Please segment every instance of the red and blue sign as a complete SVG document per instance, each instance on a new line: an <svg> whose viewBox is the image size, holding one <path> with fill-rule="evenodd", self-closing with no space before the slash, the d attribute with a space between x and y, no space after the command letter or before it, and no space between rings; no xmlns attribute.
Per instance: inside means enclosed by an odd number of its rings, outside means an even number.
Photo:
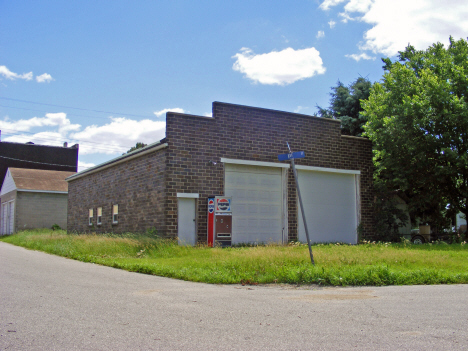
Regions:
<svg viewBox="0 0 468 351"><path fill-rule="evenodd" d="M208 211L209 213L213 213L215 209L215 203L213 198L209 198L208 201Z"/></svg>
<svg viewBox="0 0 468 351"><path fill-rule="evenodd" d="M214 217L215 203L215 199L213 198L208 198L208 215L207 236L207 242L209 247L213 247L214 229Z"/></svg>
<svg viewBox="0 0 468 351"><path fill-rule="evenodd" d="M229 198L216 198L216 212L231 212L231 199Z"/></svg>

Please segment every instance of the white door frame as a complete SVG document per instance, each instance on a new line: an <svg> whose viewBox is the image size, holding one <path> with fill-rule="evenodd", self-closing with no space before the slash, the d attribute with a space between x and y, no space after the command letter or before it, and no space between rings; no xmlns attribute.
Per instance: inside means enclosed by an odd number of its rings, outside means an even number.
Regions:
<svg viewBox="0 0 468 351"><path fill-rule="evenodd" d="M178 205L178 239L179 245L189 245L194 246L197 242L197 225L196 218L197 210L196 201L199 197L199 194L195 193L177 193Z"/></svg>

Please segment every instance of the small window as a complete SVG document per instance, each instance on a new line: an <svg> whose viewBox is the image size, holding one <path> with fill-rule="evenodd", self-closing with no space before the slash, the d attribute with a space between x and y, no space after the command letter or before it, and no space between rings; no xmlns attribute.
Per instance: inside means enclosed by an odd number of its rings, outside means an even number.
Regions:
<svg viewBox="0 0 468 351"><path fill-rule="evenodd" d="M89 226L92 226L93 224L93 209L89 209Z"/></svg>
<svg viewBox="0 0 468 351"><path fill-rule="evenodd" d="M112 217L112 221L114 224L118 223L118 205L113 205Z"/></svg>
<svg viewBox="0 0 468 351"><path fill-rule="evenodd" d="M97 225L101 225L102 223L102 207L98 207L97 210Z"/></svg>

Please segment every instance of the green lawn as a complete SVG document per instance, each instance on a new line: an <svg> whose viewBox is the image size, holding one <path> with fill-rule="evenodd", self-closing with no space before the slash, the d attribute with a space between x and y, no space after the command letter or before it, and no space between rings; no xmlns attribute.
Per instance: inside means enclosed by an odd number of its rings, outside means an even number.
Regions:
<svg viewBox="0 0 468 351"><path fill-rule="evenodd" d="M178 246L176 241L147 236L130 234L120 235L67 234L63 231L35 230L20 232L12 236L0 237L2 241L29 248L86 262L91 262L132 271L192 281L223 284L238 283L251 284L278 283L301 284L342 285L391 285L468 283L468 245L439 243L416 245L405 243L369 243L351 246L338 244L316 245L312 246L316 266L311 266L307 245L269 246L229 248L209 248L205 246L189 247Z"/></svg>

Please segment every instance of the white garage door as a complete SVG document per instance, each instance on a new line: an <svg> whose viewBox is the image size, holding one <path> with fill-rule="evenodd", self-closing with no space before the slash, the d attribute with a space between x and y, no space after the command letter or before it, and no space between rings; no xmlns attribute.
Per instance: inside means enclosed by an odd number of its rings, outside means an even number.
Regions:
<svg viewBox="0 0 468 351"><path fill-rule="evenodd" d="M232 226L232 243L255 243L282 242L283 232L283 218L282 169L274 167L265 167L230 164L225 164L225 196L232 197L232 213L233 217Z"/></svg>
<svg viewBox="0 0 468 351"><path fill-rule="evenodd" d="M355 174L337 173L302 170L298 170L298 178L311 242L334 242L357 243L357 203ZM299 232L299 240L303 242L307 242L300 208L298 202Z"/></svg>

